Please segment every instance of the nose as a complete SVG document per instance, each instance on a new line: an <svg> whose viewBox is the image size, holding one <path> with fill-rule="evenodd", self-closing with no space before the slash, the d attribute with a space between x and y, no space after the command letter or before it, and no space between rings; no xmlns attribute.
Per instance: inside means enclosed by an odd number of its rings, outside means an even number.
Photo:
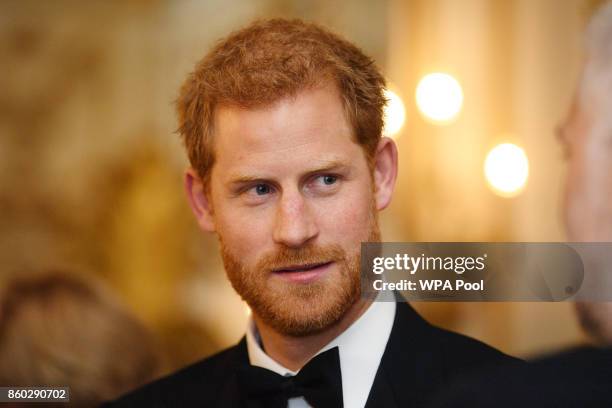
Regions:
<svg viewBox="0 0 612 408"><path fill-rule="evenodd" d="M277 210L273 234L273 238L276 243L293 248L299 248L317 236L319 232L314 215L308 205L302 194L298 191L284 191L279 203Z"/></svg>

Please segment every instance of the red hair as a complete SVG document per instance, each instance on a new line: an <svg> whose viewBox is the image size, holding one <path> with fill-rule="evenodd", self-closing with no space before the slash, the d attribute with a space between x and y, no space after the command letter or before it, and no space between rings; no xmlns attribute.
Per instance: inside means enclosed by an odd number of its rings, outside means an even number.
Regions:
<svg viewBox="0 0 612 408"><path fill-rule="evenodd" d="M273 19L256 22L231 34L216 45L196 66L183 85L177 103L179 122L179 132L186 147L191 165L206 183L215 160L213 147L214 123L214 113L216 106L224 104L252 108L268 105L288 96L330 80L337 86L343 101L347 117L352 126L355 140L363 147L369 162L373 159L382 132L385 80L373 60L354 45L337 35L318 25L297 20Z"/></svg>

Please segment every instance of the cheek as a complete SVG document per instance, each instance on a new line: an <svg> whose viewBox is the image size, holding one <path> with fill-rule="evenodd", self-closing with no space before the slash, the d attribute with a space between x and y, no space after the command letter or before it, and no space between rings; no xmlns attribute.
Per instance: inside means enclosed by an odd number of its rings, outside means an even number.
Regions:
<svg viewBox="0 0 612 408"><path fill-rule="evenodd" d="M268 216L264 213L259 212L253 213L246 211L232 211L232 209L224 209L216 213L216 218L217 232L224 245L243 262L247 264L251 264L257 261L259 255L265 251L267 243L270 241L271 233L269 228L271 223Z"/></svg>
<svg viewBox="0 0 612 408"><path fill-rule="evenodd" d="M320 208L323 214L319 217L320 223L320 228L325 242L332 241L340 243L347 249L353 249L355 245L368 239L372 213L372 201L373 197L371 191L366 189L361 189L331 202L324 208Z"/></svg>
<svg viewBox="0 0 612 408"><path fill-rule="evenodd" d="M584 161L584 152L581 146L573 146L571 157L569 159L567 164L566 179L566 192L568 200L579 198L582 194L581 190L585 189L585 181L588 182L588 170L589 163Z"/></svg>

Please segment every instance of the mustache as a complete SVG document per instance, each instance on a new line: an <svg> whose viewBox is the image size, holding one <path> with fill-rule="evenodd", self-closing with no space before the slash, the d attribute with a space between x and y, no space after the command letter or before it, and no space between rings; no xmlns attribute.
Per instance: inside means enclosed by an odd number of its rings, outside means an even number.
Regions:
<svg viewBox="0 0 612 408"><path fill-rule="evenodd" d="M294 248L282 247L272 253L267 254L262 257L257 264L256 270L263 271L271 271L297 265L308 265L342 261L346 259L346 252L338 245L330 245L326 246L311 246L300 248Z"/></svg>

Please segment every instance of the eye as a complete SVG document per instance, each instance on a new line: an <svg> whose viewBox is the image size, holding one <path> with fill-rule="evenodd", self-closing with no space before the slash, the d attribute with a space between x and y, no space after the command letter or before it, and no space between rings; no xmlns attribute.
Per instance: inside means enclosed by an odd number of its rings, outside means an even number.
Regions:
<svg viewBox="0 0 612 408"><path fill-rule="evenodd" d="M323 175L325 176L321 176L321 181L322 179L323 184L327 185L331 185L337 182L338 177L331 175Z"/></svg>
<svg viewBox="0 0 612 408"><path fill-rule="evenodd" d="M318 195L328 195L336 193L339 189L341 185L342 177L336 174L319 174L312 178L307 187L308 190Z"/></svg>
<svg viewBox="0 0 612 408"><path fill-rule="evenodd" d="M271 189L269 185L259 183L261 184L257 184L254 188L255 193L258 195L265 195L270 193L271 191Z"/></svg>

